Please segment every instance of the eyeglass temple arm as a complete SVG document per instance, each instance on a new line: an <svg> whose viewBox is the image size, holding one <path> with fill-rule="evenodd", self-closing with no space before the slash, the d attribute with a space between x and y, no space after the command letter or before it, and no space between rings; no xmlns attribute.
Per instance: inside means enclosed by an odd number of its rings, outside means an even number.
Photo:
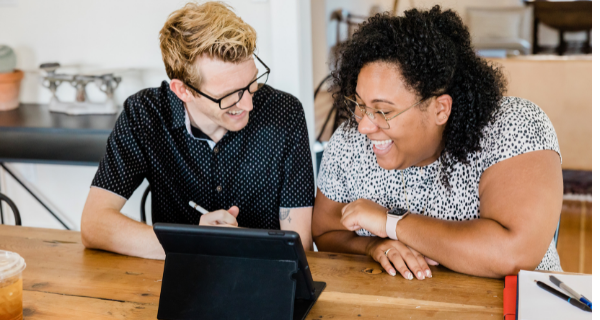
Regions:
<svg viewBox="0 0 600 320"><path fill-rule="evenodd" d="M255 54L253 54L257 59L267 70L267 72L270 72L270 68Z"/></svg>
<svg viewBox="0 0 600 320"><path fill-rule="evenodd" d="M387 121L391 120L400 115L409 110L415 106L419 104L426 99L422 99L408 108L395 115L390 118L385 117L385 116L382 112L378 110L378 112L379 112L383 115L386 120Z"/></svg>
<svg viewBox="0 0 600 320"><path fill-rule="evenodd" d="M186 82L181 81L194 91L204 97L207 98L215 103L219 103L221 102L217 99L215 99L203 93L197 89L193 86L192 86Z"/></svg>

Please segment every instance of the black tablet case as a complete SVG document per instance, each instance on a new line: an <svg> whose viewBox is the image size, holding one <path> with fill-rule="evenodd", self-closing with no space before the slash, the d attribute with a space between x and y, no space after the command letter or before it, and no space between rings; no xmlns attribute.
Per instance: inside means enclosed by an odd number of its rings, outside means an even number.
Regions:
<svg viewBox="0 0 600 320"><path fill-rule="evenodd" d="M159 305L158 318L163 319L304 319L325 286L325 282L313 282L298 234L290 231L282 231L179 225L157 223L154 228L158 238L167 254L164 271Z"/></svg>

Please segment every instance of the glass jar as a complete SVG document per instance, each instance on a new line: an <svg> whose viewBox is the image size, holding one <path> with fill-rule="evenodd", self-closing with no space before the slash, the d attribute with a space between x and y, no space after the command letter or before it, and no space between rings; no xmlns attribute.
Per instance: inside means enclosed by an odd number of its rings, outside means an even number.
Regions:
<svg viewBox="0 0 600 320"><path fill-rule="evenodd" d="M26 265L24 259L18 254L14 252L0 250L0 319L13 320L19 320L23 319L23 307L22 294L23 290L22 273Z"/></svg>

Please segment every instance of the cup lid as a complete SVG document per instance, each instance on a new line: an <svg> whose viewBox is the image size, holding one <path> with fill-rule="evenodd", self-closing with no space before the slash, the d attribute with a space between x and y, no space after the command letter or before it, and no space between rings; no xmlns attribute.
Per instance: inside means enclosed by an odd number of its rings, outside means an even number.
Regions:
<svg viewBox="0 0 600 320"><path fill-rule="evenodd" d="M18 253L8 251L0 250L0 281L11 277L18 274L24 270L26 266L25 261Z"/></svg>

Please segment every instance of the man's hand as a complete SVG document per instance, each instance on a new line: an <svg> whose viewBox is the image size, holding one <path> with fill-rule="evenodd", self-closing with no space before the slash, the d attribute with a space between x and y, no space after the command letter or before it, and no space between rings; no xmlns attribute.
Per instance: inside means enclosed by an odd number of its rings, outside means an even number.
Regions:
<svg viewBox="0 0 600 320"><path fill-rule="evenodd" d="M236 205L227 210L219 210L211 212L205 214L200 217L199 225L217 226L232 227L239 227L236 218L239 213L239 209Z"/></svg>
<svg viewBox="0 0 600 320"><path fill-rule="evenodd" d="M341 222L348 231L355 231L361 229L367 230L373 234L383 238L387 238L386 228L387 214L387 209L384 207L372 201L364 199L359 199L343 207L341 212L342 214Z"/></svg>

